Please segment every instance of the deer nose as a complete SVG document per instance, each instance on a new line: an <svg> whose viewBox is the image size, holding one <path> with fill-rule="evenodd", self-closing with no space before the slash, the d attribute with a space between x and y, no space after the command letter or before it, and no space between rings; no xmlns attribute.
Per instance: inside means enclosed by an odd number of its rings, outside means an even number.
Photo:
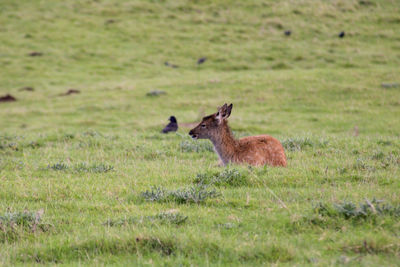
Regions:
<svg viewBox="0 0 400 267"><path fill-rule="evenodd" d="M191 130L189 133L190 136L194 139L198 139L198 135L193 132L195 131Z"/></svg>

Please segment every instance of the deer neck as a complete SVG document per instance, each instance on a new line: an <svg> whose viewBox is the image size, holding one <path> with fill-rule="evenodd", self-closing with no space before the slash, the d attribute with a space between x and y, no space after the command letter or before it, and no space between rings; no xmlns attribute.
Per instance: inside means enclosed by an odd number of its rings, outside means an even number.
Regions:
<svg viewBox="0 0 400 267"><path fill-rule="evenodd" d="M214 148L220 159L224 165L228 164L231 160L232 161L235 154L237 143L227 123L224 123L221 128L218 134L217 135L210 138L214 146Z"/></svg>

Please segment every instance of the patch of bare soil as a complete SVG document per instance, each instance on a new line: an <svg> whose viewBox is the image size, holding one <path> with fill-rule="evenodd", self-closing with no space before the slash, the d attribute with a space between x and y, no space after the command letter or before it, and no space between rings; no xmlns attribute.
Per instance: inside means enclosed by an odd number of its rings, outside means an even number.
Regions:
<svg viewBox="0 0 400 267"><path fill-rule="evenodd" d="M79 94L80 92L79 90L75 89L69 89L68 91L62 94L59 95L62 96L66 96L74 94Z"/></svg>
<svg viewBox="0 0 400 267"><path fill-rule="evenodd" d="M28 54L28 55L32 57L36 57L43 56L43 54L44 53L35 51Z"/></svg>
<svg viewBox="0 0 400 267"><path fill-rule="evenodd" d="M10 94L6 94L8 95L0 96L0 102L12 102L17 101L17 99L11 95Z"/></svg>

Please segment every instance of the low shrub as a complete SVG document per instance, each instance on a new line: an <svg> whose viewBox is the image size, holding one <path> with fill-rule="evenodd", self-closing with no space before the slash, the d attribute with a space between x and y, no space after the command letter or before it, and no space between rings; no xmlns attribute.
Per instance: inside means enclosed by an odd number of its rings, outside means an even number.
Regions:
<svg viewBox="0 0 400 267"><path fill-rule="evenodd" d="M104 224L108 226L114 226L133 225L131 224L139 225L148 223L151 224L158 223L163 224L167 224L180 225L186 222L186 221L188 217L181 214L182 213L165 212L161 212L161 213L151 216L132 217L119 219L115 220L110 219L105 222Z"/></svg>
<svg viewBox="0 0 400 267"><path fill-rule="evenodd" d="M382 216L389 216L400 217L400 205L394 206L387 204L380 200L373 199L372 201L366 200L358 205L353 203L349 201L345 201L334 205L333 206L321 203L320 203L314 208L314 212L320 215L325 216L334 217L338 216L342 217L346 219L365 219L373 217Z"/></svg>
<svg viewBox="0 0 400 267"><path fill-rule="evenodd" d="M47 168L50 169L57 171L60 171L69 169L68 165L63 163L56 163L54 164L48 165Z"/></svg>
<svg viewBox="0 0 400 267"><path fill-rule="evenodd" d="M71 170L75 172L81 172L100 173L104 173L115 170L114 169L113 165L109 165L102 163L95 163L91 164L83 163L79 163L72 166L70 166L64 163L60 162L59 163L51 164L48 165L47 168L52 170L59 171Z"/></svg>
<svg viewBox="0 0 400 267"><path fill-rule="evenodd" d="M285 149L289 151L299 151L303 150L307 147L325 147L328 143L328 141L324 140L319 140L317 141L312 139L308 137L296 137L294 138L288 138L282 141L282 144Z"/></svg>
<svg viewBox="0 0 400 267"><path fill-rule="evenodd" d="M0 242L13 241L17 239L22 235L26 233L34 233L39 231L44 232L49 230L50 225L43 222L42 221L43 210L36 212L25 211L21 212L7 212L0 216Z"/></svg>
<svg viewBox="0 0 400 267"><path fill-rule="evenodd" d="M167 202L172 201L180 204L187 203L196 203L196 204L204 202L210 198L215 198L221 194L214 189L204 185L198 185L196 186L192 186L175 190L166 190L160 187L154 187L151 189L141 193L142 198L148 201L163 202Z"/></svg>
<svg viewBox="0 0 400 267"><path fill-rule="evenodd" d="M227 186L245 186L249 184L247 177L247 174L238 170L239 169L225 169L221 172L216 172L212 173L212 172L201 173L197 174L196 178L194 179L194 183L204 185Z"/></svg>
<svg viewBox="0 0 400 267"><path fill-rule="evenodd" d="M103 173L115 170L113 166L102 163L96 163L90 164L84 163L80 163L74 166L74 170L78 172L83 172L102 173Z"/></svg>
<svg viewBox="0 0 400 267"><path fill-rule="evenodd" d="M190 140L185 140L180 143L180 150L183 152L198 152L196 153L203 152L213 152L214 150L213 146L210 142L206 141L195 141L197 142Z"/></svg>

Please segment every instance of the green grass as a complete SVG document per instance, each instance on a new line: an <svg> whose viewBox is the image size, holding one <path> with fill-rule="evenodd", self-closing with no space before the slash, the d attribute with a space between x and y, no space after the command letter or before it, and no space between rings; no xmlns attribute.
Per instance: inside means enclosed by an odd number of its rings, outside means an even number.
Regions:
<svg viewBox="0 0 400 267"><path fill-rule="evenodd" d="M398 266L400 259L399 191L400 187L400 87L400 39L398 32L400 21L400 2L390 0L286 1L174 1L170 0L138 1L22 1L3 0L0 4L0 95L12 94L18 102L0 103L0 265L105 265L230 266L234 265L323 266L349 265L356 266ZM282 141L288 160L288 168L234 166L218 167L218 158L208 141L191 141L187 133L192 124L224 103L234 103L230 124L237 137L268 133ZM170 115L175 115L181 125L177 134L161 135L160 131ZM80 90L80 94L59 96L70 89ZM145 95L154 89L167 93L156 96ZM207 61L198 67L196 60L207 56ZM34 51L44 53L36 58L28 55ZM180 67L174 69L163 64L167 61ZM33 92L18 90L27 86L35 88ZM347 33L343 39L336 37L341 30ZM284 30L292 30L291 37L283 35Z"/></svg>

